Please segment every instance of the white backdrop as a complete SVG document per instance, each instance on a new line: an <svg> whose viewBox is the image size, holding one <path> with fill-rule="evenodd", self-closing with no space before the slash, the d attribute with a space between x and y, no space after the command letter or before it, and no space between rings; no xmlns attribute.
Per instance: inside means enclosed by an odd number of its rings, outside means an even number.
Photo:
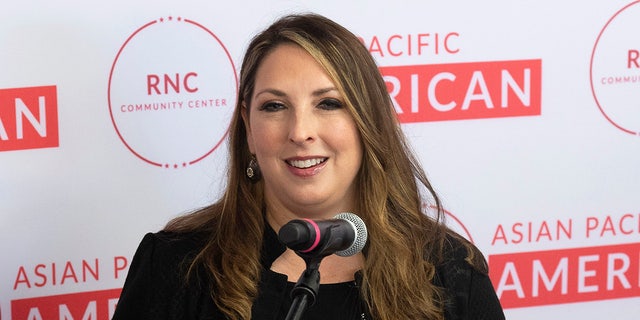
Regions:
<svg viewBox="0 0 640 320"><path fill-rule="evenodd" d="M499 292L508 319L636 319L640 313L640 173L640 63L637 31L640 27L640 3L636 1L498 1L322 1L245 1L220 4L210 1L113 1L104 2L68 1L3 1L0 12L0 253L0 319L108 319L126 274L127 264L144 233L160 229L170 218L214 201L223 185L227 147L222 141L235 96L235 76L250 37L283 13L314 11L334 19L361 37L377 60L395 98L405 130L448 210L450 224L475 242L489 260L492 280Z"/></svg>

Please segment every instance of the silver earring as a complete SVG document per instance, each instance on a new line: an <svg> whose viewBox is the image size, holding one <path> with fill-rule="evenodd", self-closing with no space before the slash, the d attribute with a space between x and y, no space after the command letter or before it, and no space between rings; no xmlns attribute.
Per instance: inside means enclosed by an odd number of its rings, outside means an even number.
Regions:
<svg viewBox="0 0 640 320"><path fill-rule="evenodd" d="M257 162L255 155L252 155L250 159L249 163L246 169L246 175L249 180L253 183L255 183L261 180L261 175L260 168Z"/></svg>

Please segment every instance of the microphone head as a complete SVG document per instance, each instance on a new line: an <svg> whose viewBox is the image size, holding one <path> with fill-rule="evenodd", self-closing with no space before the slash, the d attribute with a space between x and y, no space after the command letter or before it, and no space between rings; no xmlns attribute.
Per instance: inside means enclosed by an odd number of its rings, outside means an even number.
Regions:
<svg viewBox="0 0 640 320"><path fill-rule="evenodd" d="M342 219L347 221L351 223L354 229L356 235L353 244L348 248L344 250L335 252L335 254L341 256L345 257L354 255L361 251L364 247L368 238L368 234L365 223L363 221L360 217L352 213L348 213L344 212L346 213L341 213L335 216L334 219Z"/></svg>

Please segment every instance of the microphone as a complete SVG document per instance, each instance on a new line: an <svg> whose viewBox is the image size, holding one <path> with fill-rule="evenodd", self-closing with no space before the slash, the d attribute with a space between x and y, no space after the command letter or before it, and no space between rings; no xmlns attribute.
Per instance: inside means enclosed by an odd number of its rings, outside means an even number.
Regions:
<svg viewBox="0 0 640 320"><path fill-rule="evenodd" d="M366 243L368 234L366 227L361 218L352 213L340 213L332 219L326 220L296 219L290 221L281 228L278 234L279 240L299 255L310 257L324 257L334 253L337 255L345 257L355 255L363 249Z"/></svg>

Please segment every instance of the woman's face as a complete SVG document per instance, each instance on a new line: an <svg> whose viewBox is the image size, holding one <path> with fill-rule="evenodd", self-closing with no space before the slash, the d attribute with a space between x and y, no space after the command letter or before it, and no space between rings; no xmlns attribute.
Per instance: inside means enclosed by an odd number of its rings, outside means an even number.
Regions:
<svg viewBox="0 0 640 320"><path fill-rule="evenodd" d="M301 217L318 219L331 217L340 212L353 210L355 201L355 179L362 162L362 149L360 137L352 117L347 110L341 94L320 65L302 48L293 44L281 44L267 55L257 70L254 90L251 99L250 111L243 114L247 129L247 138L250 151L256 155L264 179L266 200L270 217L285 222L289 219Z"/></svg>

